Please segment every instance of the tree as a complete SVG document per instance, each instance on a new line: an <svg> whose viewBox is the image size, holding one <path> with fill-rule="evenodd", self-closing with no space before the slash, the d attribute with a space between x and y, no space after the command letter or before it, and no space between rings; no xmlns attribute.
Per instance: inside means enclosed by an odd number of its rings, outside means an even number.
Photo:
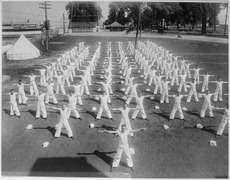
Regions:
<svg viewBox="0 0 230 180"><path fill-rule="evenodd" d="M102 16L102 9L98 6L96 2L69 2L65 7L68 13L68 19L72 22L95 22L99 20Z"/></svg>

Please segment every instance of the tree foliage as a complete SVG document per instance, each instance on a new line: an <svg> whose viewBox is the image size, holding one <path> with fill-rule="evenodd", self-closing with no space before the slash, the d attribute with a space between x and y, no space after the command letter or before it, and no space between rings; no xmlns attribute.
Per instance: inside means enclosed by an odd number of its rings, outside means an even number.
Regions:
<svg viewBox="0 0 230 180"><path fill-rule="evenodd" d="M179 26L190 26L191 29L193 29L197 26L202 25L202 33L205 34L206 30L207 23L211 27L218 23L216 17L219 12L221 8L221 4L225 9L228 4L214 3L182 3L160 2L147 2L147 6L143 8L143 2L111 2L109 6L110 10L108 18L106 22L108 25L116 21L122 24L132 22L137 26L139 14L139 9L141 12L141 26L144 28L148 28L153 25L156 27L164 27L170 25L176 25L179 29Z"/></svg>
<svg viewBox="0 0 230 180"><path fill-rule="evenodd" d="M69 2L65 7L68 13L68 19L72 21L73 22L95 22L99 20L102 16L102 9L98 6L96 2Z"/></svg>

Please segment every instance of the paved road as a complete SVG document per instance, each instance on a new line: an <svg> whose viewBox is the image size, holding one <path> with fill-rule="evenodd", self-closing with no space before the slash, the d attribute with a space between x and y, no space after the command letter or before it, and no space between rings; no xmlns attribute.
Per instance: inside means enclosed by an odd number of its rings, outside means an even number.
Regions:
<svg viewBox="0 0 230 180"><path fill-rule="evenodd" d="M123 37L121 36L128 37L135 37L136 33L137 32L130 33L127 35L122 32L117 32L101 31L103 32L99 32L91 33L92 32L86 33L78 33L66 34L66 36L114 36L112 37L117 36ZM182 35L182 38L179 39L184 40L190 40L206 42L210 42L219 43L228 44L228 39L224 38L214 37L203 36L187 35ZM167 34L161 35L163 34L149 33L142 33L141 35L142 37L157 38L165 38L174 39L178 39L177 35L175 34Z"/></svg>

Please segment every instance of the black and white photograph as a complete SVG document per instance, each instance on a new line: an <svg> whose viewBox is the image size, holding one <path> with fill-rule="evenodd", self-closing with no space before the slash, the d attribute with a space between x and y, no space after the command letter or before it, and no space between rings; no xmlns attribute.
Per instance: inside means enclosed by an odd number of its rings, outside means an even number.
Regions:
<svg viewBox="0 0 230 180"><path fill-rule="evenodd" d="M229 111L228 107L229 97L229 38L229 16L228 1L98 1L6 1L1 1L2 45L1 134L1 178L8 178L90 178L146 179L167 178L173 179L184 178L229 179Z"/></svg>

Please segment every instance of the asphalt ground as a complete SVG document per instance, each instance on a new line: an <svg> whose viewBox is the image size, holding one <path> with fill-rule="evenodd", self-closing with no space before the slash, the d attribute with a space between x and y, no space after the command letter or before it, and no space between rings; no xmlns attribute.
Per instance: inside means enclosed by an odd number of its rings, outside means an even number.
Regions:
<svg viewBox="0 0 230 180"><path fill-rule="evenodd" d="M134 41L133 37L89 36L70 36L52 39L50 46L51 52L49 58L21 61L11 61L3 60L2 73L11 77L11 79L2 84L2 176L46 176L69 177L108 177L121 178L125 177L140 178L228 178L228 127L226 126L223 136L215 139L215 133L220 123L223 113L219 111L214 111L215 120L205 117L201 122L199 114L204 100L200 99L200 103L195 103L193 98L191 103L186 103L184 98L181 105L189 110L183 113L187 122L181 121L178 116L171 122L167 121L173 105L172 98L169 104L159 104L159 93L154 100L145 99L144 105L149 122L142 120L139 114L136 120L131 121L132 128L148 127L147 131L135 133L135 139L129 138L130 147L135 148L135 153L132 157L134 162L134 172L126 167L124 155L120 166L112 173L108 172L119 141L111 135L96 132L102 129L113 129L118 126L120 119L120 114L113 113L114 122L107 119L104 114L100 121L95 122L95 112L91 112L93 106L99 107L99 102L86 96L83 97L83 108L80 112L82 121L71 117L69 121L75 137L74 141L67 137L65 128L61 137L52 141L55 130L54 126L59 122L59 115L56 111L48 109L48 120L41 119L35 120L36 104L35 98L29 96L28 106L19 106L21 113L21 119L9 116L9 96L5 95L11 88L7 85L17 82L19 78L28 81L20 75L33 73L38 74L37 69L43 64L54 60L57 55L67 50L78 42L85 41L85 44L90 46L90 57L86 60L91 60L98 41L102 41L101 65L106 57L105 51L105 42L112 41L112 47L114 68L112 73L120 76L116 63L116 55L117 41ZM143 41L150 40L190 61L205 69L201 74L207 72L221 77L224 81L228 81L228 45L224 43L195 41L183 39L142 37ZM112 97L112 107L120 107L124 101L120 98ZM114 84L113 89L117 95L123 96L123 92L120 91L122 84ZM226 95L223 102L212 102L213 106L223 107L228 100ZM97 67L96 77L93 77L93 82L100 81L101 68ZM90 88L91 94L99 94L96 90L101 86L93 84ZM62 105L68 98L59 95L58 100ZM210 140L217 140L217 148L209 145ZM201 123L205 128L201 130L194 127L197 123ZM147 86L143 85L137 89L149 94L146 90ZM139 77L144 72L133 71L132 75ZM171 87L170 95L176 93L177 86ZM222 93L228 93L228 85L224 84ZM209 86L211 92L215 91L215 85L211 82ZM41 146L46 141L51 142L46 149ZM87 127L90 123L96 123L94 130ZM27 124L33 124L34 128L26 131ZM129 106L136 107L134 99ZM165 124L170 127L166 130L161 126ZM159 110L154 109L155 105L160 106ZM216 76L209 80L217 80ZM113 81L120 81L117 77ZM201 86L197 88L200 93ZM29 94L29 88L25 92ZM139 83L144 81L140 78ZM62 43L52 43L53 42L64 42ZM153 90L154 86L149 88ZM129 60L133 59L132 55Z"/></svg>

